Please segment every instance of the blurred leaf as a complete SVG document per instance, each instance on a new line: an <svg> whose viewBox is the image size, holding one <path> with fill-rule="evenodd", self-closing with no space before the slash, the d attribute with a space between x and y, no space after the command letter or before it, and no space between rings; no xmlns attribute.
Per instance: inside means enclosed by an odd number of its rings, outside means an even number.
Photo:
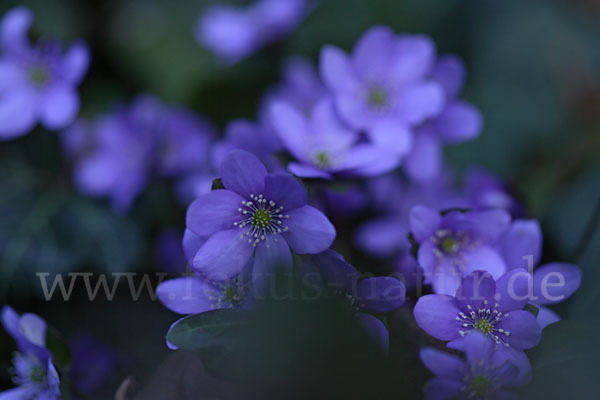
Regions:
<svg viewBox="0 0 600 400"><path fill-rule="evenodd" d="M600 328L600 321L592 318L585 320L563 320L551 325L544 329L541 343L533 349L528 352L533 368L533 379L531 385L525 389L525 398L535 399L539 398L554 399L579 398L583 399L596 398L600 388L600 381L598 377L600 373L600 365L598 361L600 357L600 343L597 339L597 333Z"/></svg>
<svg viewBox="0 0 600 400"><path fill-rule="evenodd" d="M190 350L208 349L213 347L226 345L228 341L233 339L233 332L238 331L245 325L244 311L229 309L217 309L194 315L186 318L173 327L167 336L167 340L181 349Z"/></svg>
<svg viewBox="0 0 600 400"><path fill-rule="evenodd" d="M536 306L532 304L528 304L522 309L529 312L533 315L536 319L539 313L539 308Z"/></svg>

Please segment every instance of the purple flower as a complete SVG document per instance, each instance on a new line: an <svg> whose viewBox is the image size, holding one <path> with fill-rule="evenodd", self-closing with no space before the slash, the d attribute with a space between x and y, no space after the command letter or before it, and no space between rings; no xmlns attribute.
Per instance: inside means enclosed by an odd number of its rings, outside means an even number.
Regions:
<svg viewBox="0 0 600 400"><path fill-rule="evenodd" d="M338 119L330 99L323 99L316 105L311 117L307 118L294 108L284 103L276 103L271 107L270 120L275 131L280 137L285 147L297 161L288 164L288 170L299 177L332 179L334 174L345 176L369 176L378 175L390 171L399 165L403 153L398 142L395 150L391 151L382 144L363 142L357 132L347 129ZM411 146L407 141L404 145L405 151Z"/></svg>
<svg viewBox="0 0 600 400"><path fill-rule="evenodd" d="M62 141L65 152L75 161L74 180L79 190L87 195L99 197L109 197L114 209L120 212L126 211L146 186L149 178L155 175L185 179L189 176L208 175L209 166L208 154L213 134L212 127L205 121L184 110L168 107L149 95L142 95L135 99L130 106L121 108L109 115L99 118L91 123L79 122L63 134Z"/></svg>
<svg viewBox="0 0 600 400"><path fill-rule="evenodd" d="M71 382L83 393L89 393L103 387L114 374L122 360L120 354L98 342L93 336L85 333L79 333L74 338L69 341L71 356L72 354L71 366L69 370Z"/></svg>
<svg viewBox="0 0 600 400"><path fill-rule="evenodd" d="M523 386L524 382L519 377L518 367L511 362L502 357L502 353L494 351L494 345L482 334L477 331L465 337L464 350L465 359L455 355L432 348L423 348L420 352L420 357L424 365L436 376L427 382L424 388L425 400L459 399L488 399L503 400L514 399L516 395L510 389Z"/></svg>
<svg viewBox="0 0 600 400"><path fill-rule="evenodd" d="M321 53L320 69L323 80L333 95L336 107L342 119L354 129L366 131L373 142L382 144L391 150L396 149L401 152L405 152L407 143L412 143L412 134L410 128L439 113L444 103L444 94L441 86L427 78L434 64L435 48L431 40L424 36L396 36L392 30L386 27L378 26L370 29L363 35L355 46L350 57L336 47L330 46L324 47Z"/></svg>
<svg viewBox="0 0 600 400"><path fill-rule="evenodd" d="M567 299L580 287L582 271L575 265L563 262L553 262L537 267L541 257L542 241L542 232L537 220L514 220L507 231L499 241L497 247L504 259L509 270L520 268L527 269L532 276L530 292L533 296L529 301L539 307L538 320L542 328L560 320L559 316L546 306L558 303Z"/></svg>
<svg viewBox="0 0 600 400"><path fill-rule="evenodd" d="M16 342L19 350L15 355L13 362L14 366L14 372L13 381L18 387L0 393L0 399L27 399L31 398L47 400L60 399L59 382L58 374L53 364L51 355L46 346L46 334L47 326L45 321L35 314L27 313L20 316L9 306L5 306L2 310L2 323L5 329Z"/></svg>
<svg viewBox="0 0 600 400"><path fill-rule="evenodd" d="M533 347L538 343L541 337L541 329L535 318L530 312L522 309L529 303L528 289L531 279L530 275L524 269L513 269L496 280L486 271L476 271L464 277L461 284L454 297L441 294L433 294L424 296L419 299L413 311L416 321L420 328L435 338L444 341L449 341L449 348L464 349L464 338L472 332L480 331L500 351L520 368L520 376L527 374L530 368L528 360L522 351Z"/></svg>
<svg viewBox="0 0 600 400"><path fill-rule="evenodd" d="M405 285L399 280L392 277L360 277L357 270L343 260L342 256L331 250L322 253L304 257L300 269L303 280L307 282L312 281L316 277L320 287L341 298L357 313L358 321L375 340L387 351L389 342L388 332L381 320L369 314L372 313L384 313L392 311L402 306L405 301Z"/></svg>
<svg viewBox="0 0 600 400"><path fill-rule="evenodd" d="M9 11L3 18L0 24L0 42L2 49L2 56L0 60L0 140L6 140L22 136L29 132L38 121L47 129L56 130L64 128L73 121L79 108L79 99L76 89L88 68L89 60L89 53L86 45L80 42L76 43L64 55L59 42L42 42L32 45L27 38L27 31L31 25L33 18L31 11L24 7L18 7Z"/></svg>
<svg viewBox="0 0 600 400"><path fill-rule="evenodd" d="M453 295L460 283L461 277L476 270L484 270L488 272L495 278L499 278L506 270L506 265L502 257L494 246L497 241L507 230L511 221L510 215L505 210L473 211L468 212L452 211L444 214L424 206L415 206L410 213L410 230L415 241L419 244L418 255L418 261L424 272L425 282L432 285L435 293Z"/></svg>
<svg viewBox="0 0 600 400"><path fill-rule="evenodd" d="M205 11L198 22L195 32L196 39L204 46L216 54L226 62L232 64L250 55L265 45L276 40L292 31L301 21L308 12L307 0L258 0L248 7L241 7L225 5L215 5Z"/></svg>
<svg viewBox="0 0 600 400"><path fill-rule="evenodd" d="M458 143L473 139L479 135L482 129L482 117L477 109L469 103L457 98L463 88L466 73L463 61L453 55L443 55L438 58L429 76L432 81L437 83L443 88L444 98L444 104L440 111L415 127L415 133L413 147L404 164L404 170L414 181L429 181L437 177L442 172L442 143Z"/></svg>
<svg viewBox="0 0 600 400"><path fill-rule="evenodd" d="M299 254L310 254L319 253L329 248L335 237L335 228L321 212L307 204L307 195L303 186L289 175L281 173L268 174L266 168L253 154L240 150L233 150L222 162L220 176L225 189L215 190L198 198L188 209L186 228L199 236L208 238L201 246L194 257L193 264L196 271L205 278L220 281L235 277L253 259L253 280L268 278L271 269L277 266L290 269L292 265L292 256L290 249Z"/></svg>
<svg viewBox="0 0 600 400"><path fill-rule="evenodd" d="M477 168L468 171L465 178L465 191L470 200L471 206L478 210L495 209L503 209L509 211L513 217L519 217L525 214L522 206L504 183L497 177L483 169Z"/></svg>

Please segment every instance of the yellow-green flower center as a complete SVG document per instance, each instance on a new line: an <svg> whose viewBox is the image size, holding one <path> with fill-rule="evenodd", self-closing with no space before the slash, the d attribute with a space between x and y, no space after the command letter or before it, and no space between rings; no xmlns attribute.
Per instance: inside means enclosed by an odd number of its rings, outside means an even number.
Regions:
<svg viewBox="0 0 600 400"><path fill-rule="evenodd" d="M230 286L225 288L223 296L225 300L232 303L236 301L238 293L236 287Z"/></svg>
<svg viewBox="0 0 600 400"><path fill-rule="evenodd" d="M487 319L481 319L475 323L474 326L476 329L485 334L489 334L493 331L493 327L492 327Z"/></svg>
<svg viewBox="0 0 600 400"><path fill-rule="evenodd" d="M471 391L475 393L479 397L483 397L489 389L491 385L491 381L486 377L482 375L479 375L474 377L471 383L470 387Z"/></svg>
<svg viewBox="0 0 600 400"><path fill-rule="evenodd" d="M368 100L371 105L377 107L381 107L385 105L387 100L387 97L384 91L379 88L372 88L369 92L368 96Z"/></svg>
<svg viewBox="0 0 600 400"><path fill-rule="evenodd" d="M331 166L331 160L327 152L322 151L317 153L315 157L317 166L321 168L327 168Z"/></svg>
<svg viewBox="0 0 600 400"><path fill-rule="evenodd" d="M445 237L441 242L441 247L444 252L448 254L456 253L459 249L459 245L457 241L454 238L450 237Z"/></svg>
<svg viewBox="0 0 600 400"><path fill-rule="evenodd" d="M41 86L45 85L48 81L49 77L46 68L45 68L41 66L34 66L30 71L29 73L31 82L33 82L33 84L37 86Z"/></svg>
<svg viewBox="0 0 600 400"><path fill-rule="evenodd" d="M272 219L271 214L268 210L260 209L255 212L251 219L252 219L252 224L254 227L261 228L267 228L270 224Z"/></svg>

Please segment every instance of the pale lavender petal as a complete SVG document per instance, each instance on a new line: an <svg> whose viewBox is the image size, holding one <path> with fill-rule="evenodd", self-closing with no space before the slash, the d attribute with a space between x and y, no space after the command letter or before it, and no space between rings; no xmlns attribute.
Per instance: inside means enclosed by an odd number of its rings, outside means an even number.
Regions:
<svg viewBox="0 0 600 400"><path fill-rule="evenodd" d="M464 385L462 381L458 380L444 378L444 379L437 378L429 380L425 385L424 390L424 400L449 400L457 398L460 394L461 390Z"/></svg>
<svg viewBox="0 0 600 400"><path fill-rule="evenodd" d="M409 219L410 230L417 242L422 242L431 237L439 229L442 219L439 212L426 206L420 205L416 205L410 210Z"/></svg>
<svg viewBox="0 0 600 400"><path fill-rule="evenodd" d="M428 83L421 83L412 85L401 90L396 97L396 111L400 119L409 124L419 124L423 122L428 118L435 116L441 111L444 104L444 96L441 88L437 83L430 82Z"/></svg>
<svg viewBox="0 0 600 400"><path fill-rule="evenodd" d="M430 73L434 60L436 51L434 42L428 37L424 35L400 35L393 50L396 57L393 66L394 81L398 84L412 82L421 78Z"/></svg>
<svg viewBox="0 0 600 400"><path fill-rule="evenodd" d="M511 387L518 387L526 385L530 382L532 369L530 361L524 351L513 347L499 346L493 355L493 362L497 365L501 365L508 362L516 366L519 372L516 380L512 383Z"/></svg>
<svg viewBox="0 0 600 400"><path fill-rule="evenodd" d="M312 254L319 253L329 248L333 241L336 235L335 229L324 214L315 208L307 205L293 210L288 213L289 219L284 223L289 229L283 235L293 251L299 254Z"/></svg>
<svg viewBox="0 0 600 400"><path fill-rule="evenodd" d="M27 399L31 394L31 389L26 387L18 387L7 390L0 392L0 400L20 400Z"/></svg>
<svg viewBox="0 0 600 400"><path fill-rule="evenodd" d="M473 139L479 135L482 129L483 121L482 117L479 111L471 104L461 100L455 100L445 106L441 113L437 116L434 122L435 128L441 138L450 143L457 143Z"/></svg>
<svg viewBox="0 0 600 400"><path fill-rule="evenodd" d="M494 295L496 292L496 285L494 280L489 273L482 271L476 271L469 274L463 278L460 286L456 293L456 304L463 312L468 313L472 310L491 308L494 303ZM484 304L489 305L484 308Z"/></svg>
<svg viewBox="0 0 600 400"><path fill-rule="evenodd" d="M411 149L413 145L413 133L405 126L397 121L389 119L385 119L376 122L369 130L369 135L373 144L381 148L395 152L400 156L406 155Z"/></svg>
<svg viewBox="0 0 600 400"><path fill-rule="evenodd" d="M309 165L304 165L293 162L290 162L287 166L288 171L298 177L303 178L320 178L330 180L332 179L332 175L330 173Z"/></svg>
<svg viewBox="0 0 600 400"><path fill-rule="evenodd" d="M194 268L204 277L210 280L220 281L230 279L239 273L246 265L252 256L254 249L252 243L248 243L246 236L239 238L243 233L237 228L229 230L221 231L214 234L204 243L195 256L193 263Z"/></svg>
<svg viewBox="0 0 600 400"><path fill-rule="evenodd" d="M320 71L321 77L327 86L331 89L337 91L344 91L355 90L357 83L356 79L352 71L350 60L347 54L340 49L334 46L327 45L322 48L320 56Z"/></svg>
<svg viewBox="0 0 600 400"><path fill-rule="evenodd" d="M389 50L394 47L395 34L389 27L381 26L374 26L364 33L354 47L352 54L352 62L355 69L361 76L364 80L375 79L380 79L386 75L393 61L393 53Z"/></svg>
<svg viewBox="0 0 600 400"><path fill-rule="evenodd" d="M542 243L542 235L540 226L537 220L515 220L500 241L499 247L508 269L519 268L531 269L538 264L541 255Z"/></svg>
<svg viewBox="0 0 600 400"><path fill-rule="evenodd" d="M379 258L386 258L404 249L408 248L409 244L407 237L408 233L407 229L401 225L400 221L388 217L374 219L367 221L356 229L353 236L355 246L361 250L367 252L372 256Z"/></svg>
<svg viewBox="0 0 600 400"><path fill-rule="evenodd" d="M29 8L25 7L16 7L7 12L2 19L0 27L0 37L2 48L5 52L16 51L23 50L27 45L27 31L31 25L33 20L33 15Z"/></svg>
<svg viewBox="0 0 600 400"><path fill-rule="evenodd" d="M552 262L544 265L536 269L533 274L533 288L534 294L537 298L534 303L542 305L555 304L565 300L571 296L580 287L582 275L581 271L575 264L556 262Z"/></svg>
<svg viewBox="0 0 600 400"><path fill-rule="evenodd" d="M307 204L307 195L306 190L302 184L299 181L284 173L277 173L273 174L269 174L265 180L265 199L276 202L276 207L283 206L283 213L287 212Z"/></svg>
<svg viewBox="0 0 600 400"><path fill-rule="evenodd" d="M461 323L456 319L460 311L455 302L452 296L432 294L434 295L425 295L418 300L413 312L418 326L430 335L440 340L447 341L453 340L460 337L459 331L462 329Z"/></svg>
<svg viewBox="0 0 600 400"><path fill-rule="evenodd" d="M207 281L201 278L192 277L186 278L178 278L169 280L162 283L156 288L156 295L163 305L172 311L181 314L194 314L199 313L213 309L215 301L215 297L219 294L217 289Z"/></svg>
<svg viewBox="0 0 600 400"><path fill-rule="evenodd" d="M53 86L47 89L40 99L40 118L42 123L46 128L54 130L64 128L73 121L79 108L79 98L77 92L72 88L63 84Z"/></svg>
<svg viewBox="0 0 600 400"><path fill-rule="evenodd" d="M423 131L419 131L414 137L412 149L408 154L404 162L404 168L409 177L418 182L429 181L439 176L442 166L442 154L441 143L434 135L429 132Z"/></svg>
<svg viewBox="0 0 600 400"><path fill-rule="evenodd" d="M90 54L89 49L86 44L82 42L78 42L71 46L68 52L66 53L62 62L63 66L62 75L66 80L72 84L79 84L83 78L88 69L90 61Z"/></svg>
<svg viewBox="0 0 600 400"><path fill-rule="evenodd" d="M466 366L465 362L459 357L455 355L429 347L425 348L422 348L419 353L421 361L436 377L452 379L457 381L463 379L463 371L465 370Z"/></svg>
<svg viewBox="0 0 600 400"><path fill-rule="evenodd" d="M463 273L469 273L478 270L489 272L494 279L500 278L506 271L506 266L501 256L493 247L485 245L480 245L474 249L465 253L464 258L464 262L462 262L463 269Z"/></svg>
<svg viewBox="0 0 600 400"><path fill-rule="evenodd" d="M186 257L189 262L192 262L197 252L207 239L207 237L200 236L194 233L191 230L187 229L184 232L182 243L183 249Z"/></svg>
<svg viewBox="0 0 600 400"><path fill-rule="evenodd" d="M392 149L381 147L376 147L370 144L356 145L347 155L343 163L337 168L341 173L349 175L366 176L378 176L394 169L401 163L401 156L396 149Z"/></svg>
<svg viewBox="0 0 600 400"><path fill-rule="evenodd" d="M264 180L267 174L266 168L257 157L250 153L242 150L233 150L225 157L221 166L221 177L224 187L237 193L249 201L251 193L256 196L263 193L264 189Z"/></svg>
<svg viewBox="0 0 600 400"><path fill-rule="evenodd" d="M214 190L201 196L192 203L187 210L186 221L186 227L197 235L202 236L208 236L220 230L233 229L236 222L241 220L243 217L239 210L240 208L244 210L247 208L241 203L245 200L234 192L227 190Z"/></svg>
<svg viewBox="0 0 600 400"><path fill-rule="evenodd" d="M454 55L444 55L439 57L438 61L434 69L432 76L443 88L447 96L451 98L457 96L462 90L464 84L466 73L465 67L463 61L458 57Z"/></svg>
<svg viewBox="0 0 600 400"><path fill-rule="evenodd" d="M19 86L23 85L26 78L25 72L21 66L16 62L8 59L3 59L5 60L0 60L0 92L3 92Z"/></svg>
<svg viewBox="0 0 600 400"><path fill-rule="evenodd" d="M375 313L383 313L391 311L400 307L404 304L406 289L404 283L395 278L389 277L362 278L358 283L357 292L357 296L365 311Z"/></svg>
<svg viewBox="0 0 600 400"><path fill-rule="evenodd" d="M269 120L274 130L282 141L286 149L297 159L306 162L308 158L307 152L308 150L306 142L308 131L307 123L304 117L295 109L285 103L277 102L272 105L269 109Z"/></svg>
<svg viewBox="0 0 600 400"><path fill-rule="evenodd" d="M0 140L7 140L22 136L29 132L34 126L36 122L36 95L32 90L25 88L17 90L12 90L0 97Z"/></svg>
<svg viewBox="0 0 600 400"><path fill-rule="evenodd" d="M470 232L473 238L478 239L488 244L493 244L509 229L512 218L507 211L499 209L493 209L495 210L477 211L468 212L464 213L455 211L447 214L444 219L444 226L456 230L461 230L466 232Z"/></svg>

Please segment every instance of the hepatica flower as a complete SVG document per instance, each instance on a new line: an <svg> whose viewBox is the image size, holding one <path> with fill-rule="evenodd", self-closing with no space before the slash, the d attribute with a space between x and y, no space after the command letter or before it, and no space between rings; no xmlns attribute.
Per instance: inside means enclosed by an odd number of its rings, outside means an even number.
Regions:
<svg viewBox="0 0 600 400"><path fill-rule="evenodd" d="M444 102L444 94L440 85L426 78L434 65L435 49L432 41L423 36L396 36L392 30L386 27L377 26L368 30L360 39L349 56L337 47L325 46L321 52L320 69L323 80L333 95L336 107L343 120L356 130L365 130L373 141L383 143L391 149L398 147L399 152L405 152L406 143L413 141L409 128L440 112Z"/></svg>
<svg viewBox="0 0 600 400"><path fill-rule="evenodd" d="M204 46L215 53L227 63L234 63L250 55L265 45L278 39L292 31L301 21L308 12L308 2L304 0L258 0L246 7L223 5L216 5L206 10L199 20L195 31L196 39Z"/></svg>
<svg viewBox="0 0 600 400"><path fill-rule="evenodd" d="M529 372L530 365L522 350L534 347L541 339L541 329L532 313L523 309L529 302L528 290L531 278L525 269L514 269L495 280L485 271L476 271L463 278L461 284L454 297L440 294L425 295L419 299L414 309L414 314L417 324L427 333L437 339L450 342L448 346L452 348L463 349L465 344L464 338L472 332L480 332L502 353L502 357L509 359L519 367L521 378Z"/></svg>
<svg viewBox="0 0 600 400"><path fill-rule="evenodd" d="M451 211L443 215L439 212L424 206L415 206L411 211L409 216L410 230L414 239L418 244L418 262L424 272L425 282L431 284L435 293L453 295L458 287L461 277L476 270L484 270L488 272L495 278L499 278L506 270L505 262L494 246L498 240L507 230L511 221L510 215L505 210L473 211L465 212Z"/></svg>
<svg viewBox="0 0 600 400"><path fill-rule="evenodd" d="M201 237L208 237L194 256L193 267L204 278L220 281L230 279L238 274L253 259L253 280L267 279L272 269L276 267L291 269L292 257L290 249L299 254L310 254L319 253L329 248L335 237L335 228L321 212L307 204L307 194L302 185L290 176L282 173L268 174L266 168L253 154L240 150L234 150L223 160L220 176L225 189L215 190L198 198L188 209L186 223L189 230Z"/></svg>
<svg viewBox="0 0 600 400"><path fill-rule="evenodd" d="M294 156L297 162L288 163L288 170L298 176L306 177L332 179L334 174L356 176L366 176L377 175L392 170L400 163L401 152L391 151L382 145L361 142L358 134L342 125L336 115L331 101L325 99L316 105L310 118L305 117L289 105L282 103L273 104L270 111L270 121L276 133L278 133L286 149Z"/></svg>
<svg viewBox="0 0 600 400"><path fill-rule="evenodd" d="M512 363L500 357L500 353L494 351L494 346L484 335L478 332L474 332L465 338L464 349L464 359L458 356L432 348L424 348L419 352L423 364L436 376L425 384L424 390L425 400L458 399L472 399L476 400L485 399L506 400L515 398L516 394L509 390L524 385L519 378L518 367Z"/></svg>
<svg viewBox="0 0 600 400"><path fill-rule="evenodd" d="M19 349L13 358L14 370L13 381L18 387L0 393L0 399L34 399L55 400L61 398L59 388L59 376L53 364L51 355L46 346L46 331L47 327L45 321L37 315L28 313L18 316L11 307L5 306L2 311L2 323L9 334L16 342Z"/></svg>
<svg viewBox="0 0 600 400"><path fill-rule="evenodd" d="M76 89L88 68L89 60L89 53L86 45L80 42L76 43L64 54L58 42L41 42L33 45L26 36L33 19L31 11L23 6L11 10L5 15L0 23L0 41L2 52L0 59L0 140L12 139L27 134L38 121L47 129L55 130L64 128L73 121L79 108L79 99Z"/></svg>
<svg viewBox="0 0 600 400"><path fill-rule="evenodd" d="M339 297L353 309L359 322L372 337L377 342L387 351L389 343L389 337L387 329L381 320L370 314L390 312L404 305L406 289L403 282L393 277L360 277L358 271L352 266L344 261L342 256L331 250L319 254L304 257L300 269L304 281L311 282L316 275L320 287Z"/></svg>

